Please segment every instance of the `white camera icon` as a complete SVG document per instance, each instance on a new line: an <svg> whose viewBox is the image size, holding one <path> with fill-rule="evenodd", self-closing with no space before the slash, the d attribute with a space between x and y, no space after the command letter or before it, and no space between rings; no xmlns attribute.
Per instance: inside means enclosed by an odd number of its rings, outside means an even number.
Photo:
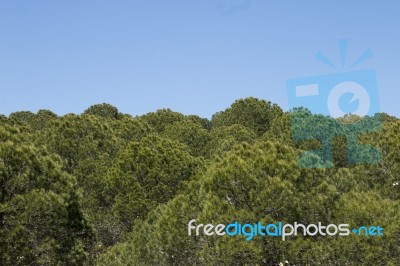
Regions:
<svg viewBox="0 0 400 266"><path fill-rule="evenodd" d="M343 135L347 138L348 160L353 163L362 162L373 162L379 160L379 155L376 149L363 145L357 141L358 135L369 132L378 130L381 126L381 122L379 118L379 102L375 70L363 70L358 71L292 79L287 82L288 97L290 109L295 110L298 108L306 108L314 115L323 115L325 119L304 118L296 112L292 113L291 125L293 138L298 141L314 140L317 139L321 142L321 149L312 151L316 155L320 156L326 163L332 161L331 149L332 139L337 136ZM347 114L358 115L361 119L354 120L353 124L344 124L339 122L336 118L345 116ZM302 166L305 157L301 157L300 163ZM367 157L361 155L364 154L371 154L374 156Z"/></svg>
<svg viewBox="0 0 400 266"><path fill-rule="evenodd" d="M340 83L333 87L328 96L327 101L327 106L330 116L335 118L342 117L348 113L344 110L343 110L340 104L342 96L349 94L353 95L349 103L350 104L358 100L358 108L351 113L362 117L368 115L370 108L371 102L370 97L367 91L363 86L356 82L350 81L345 81ZM308 97L315 96L319 95L319 88L318 84L312 84L308 85L304 85L296 86L295 90L296 97Z"/></svg>
<svg viewBox="0 0 400 266"><path fill-rule="evenodd" d="M289 104L289 108L303 107L309 109L312 113L317 114L328 115L335 118L343 116L347 114L354 114L361 117L368 116L372 116L376 113L379 113L379 102L375 70L363 70L357 71L318 76L293 79L289 80L287 84ZM342 107L347 104L358 105L355 109L350 111ZM348 102L343 104L343 96L350 96Z"/></svg>

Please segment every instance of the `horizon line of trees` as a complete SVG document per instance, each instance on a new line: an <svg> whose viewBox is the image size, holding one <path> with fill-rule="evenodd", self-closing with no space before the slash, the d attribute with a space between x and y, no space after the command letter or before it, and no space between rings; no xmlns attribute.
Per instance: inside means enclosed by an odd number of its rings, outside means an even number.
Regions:
<svg viewBox="0 0 400 266"><path fill-rule="evenodd" d="M0 115L0 265L277 265L286 261L291 265L400 265L400 123L400 119L384 113L379 114L379 130L364 130L359 127L378 128L374 117L365 119L352 115L337 119L312 114L304 108L285 113L277 104L251 97L237 100L226 110L214 114L210 120L194 115L184 115L166 108L140 116L123 115L116 107L106 103L93 105L79 115L73 114L59 116L48 110L14 112L8 116ZM379 225L384 228L384 237L295 237L283 242L278 239L255 237L251 242L239 237L196 237L187 235L187 222L193 219L206 223L252 222L257 221L272 223L276 221L310 223L348 223L352 225ZM382 156L376 163L356 164L357 158L366 161L373 155L368 149L357 153L347 138L349 132L360 132L356 140L361 144L376 147ZM327 149L321 143L326 134L332 141ZM317 167L305 168L299 163L300 158L303 164ZM294 125L305 130L293 131ZM355 127L339 127L338 123Z"/></svg>

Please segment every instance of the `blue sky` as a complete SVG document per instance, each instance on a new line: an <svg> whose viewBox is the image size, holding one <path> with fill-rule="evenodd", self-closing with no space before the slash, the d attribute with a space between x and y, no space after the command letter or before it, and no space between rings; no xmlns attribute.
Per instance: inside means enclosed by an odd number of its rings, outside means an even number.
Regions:
<svg viewBox="0 0 400 266"><path fill-rule="evenodd" d="M352 70L374 68L377 74L381 110L400 117L399 99L400 41L399 30L400 22L400 1L282 1L238 0L158 1L154 0L138 1L69 0L59 1L0 1L0 112L7 115L13 111L49 109L59 114L80 113L92 104L106 102L117 106L121 112L139 115L161 108L169 108L187 114L196 114L206 117L229 106L235 99L252 96L272 101L288 109L286 81L292 78L334 73L343 70L333 70L315 59L315 53L321 51L339 65L340 57L337 40L345 38L349 40L348 63L352 62L369 47L373 52L373 57Z"/></svg>

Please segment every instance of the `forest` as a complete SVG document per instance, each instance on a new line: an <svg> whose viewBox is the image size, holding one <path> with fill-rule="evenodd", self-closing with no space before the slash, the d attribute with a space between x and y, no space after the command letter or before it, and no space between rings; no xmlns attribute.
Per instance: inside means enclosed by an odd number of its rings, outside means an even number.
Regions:
<svg viewBox="0 0 400 266"><path fill-rule="evenodd" d="M381 129L360 134L357 141L376 147L380 153L380 161L372 163L352 163L350 145L346 138L346 132L332 132L339 129L331 126L332 122L355 123L364 119L351 115L335 119L312 114L304 109L297 110L296 120L308 128L306 133L314 137L309 140L296 140L292 135L294 111L286 112L277 105L265 100L251 97L237 100L225 110L216 113L209 119L163 109L138 116L122 113L115 107L106 103L93 105L80 114L58 115L49 110L22 111L0 116L0 265L256 265L400 265L400 119L385 113L380 113ZM353 226L381 226L384 230L384 236L299 236L282 239L257 236L247 242L245 236L227 237L220 236L188 235L188 222L194 219L199 223L227 224L235 221L251 223L262 221L267 223L288 222L335 224L347 223ZM301 154L320 147L319 135L323 131L333 135L331 148L321 150L321 155L309 153L302 161L318 167L305 167L298 162ZM356 155L367 159L371 152ZM372 117L367 123L375 123Z"/></svg>

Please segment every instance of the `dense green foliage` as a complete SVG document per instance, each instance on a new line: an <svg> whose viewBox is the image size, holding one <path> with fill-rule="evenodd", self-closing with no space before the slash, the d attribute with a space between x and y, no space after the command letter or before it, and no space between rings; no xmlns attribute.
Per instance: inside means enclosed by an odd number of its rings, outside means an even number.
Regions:
<svg viewBox="0 0 400 266"><path fill-rule="evenodd" d="M381 130L360 136L359 141L379 148L383 160L374 164L352 164L348 159L352 151L345 137L359 129L346 127L346 131L331 126L339 121L343 123L358 121L359 117L349 116L336 120L314 115L303 109L296 118L308 129L304 133L310 140L298 141L292 137L291 119L294 113L284 113L279 106L263 100L247 98L237 101L224 111L215 114L210 121L194 115L188 116L166 109L135 117L120 113L117 108L108 104L93 105L80 115L70 114L60 117L48 110L36 112L18 112L0 118L0 265L278 265L282 263L288 265L400 265L400 120L385 114L381 115L383 123ZM256 236L249 242L244 237L188 236L187 225L193 218L199 223L227 224L236 221L244 223L264 222L311 223L347 223L355 226L379 225L385 229L383 237L321 237L299 236L286 239ZM316 139L321 131L327 131L334 136L331 149L322 147L320 156L314 153L304 157L304 151L321 147ZM328 166L323 159L332 150L333 168L303 168L299 166L300 155L305 164ZM371 156L365 152L353 156ZM363 123L375 123L372 119Z"/></svg>

